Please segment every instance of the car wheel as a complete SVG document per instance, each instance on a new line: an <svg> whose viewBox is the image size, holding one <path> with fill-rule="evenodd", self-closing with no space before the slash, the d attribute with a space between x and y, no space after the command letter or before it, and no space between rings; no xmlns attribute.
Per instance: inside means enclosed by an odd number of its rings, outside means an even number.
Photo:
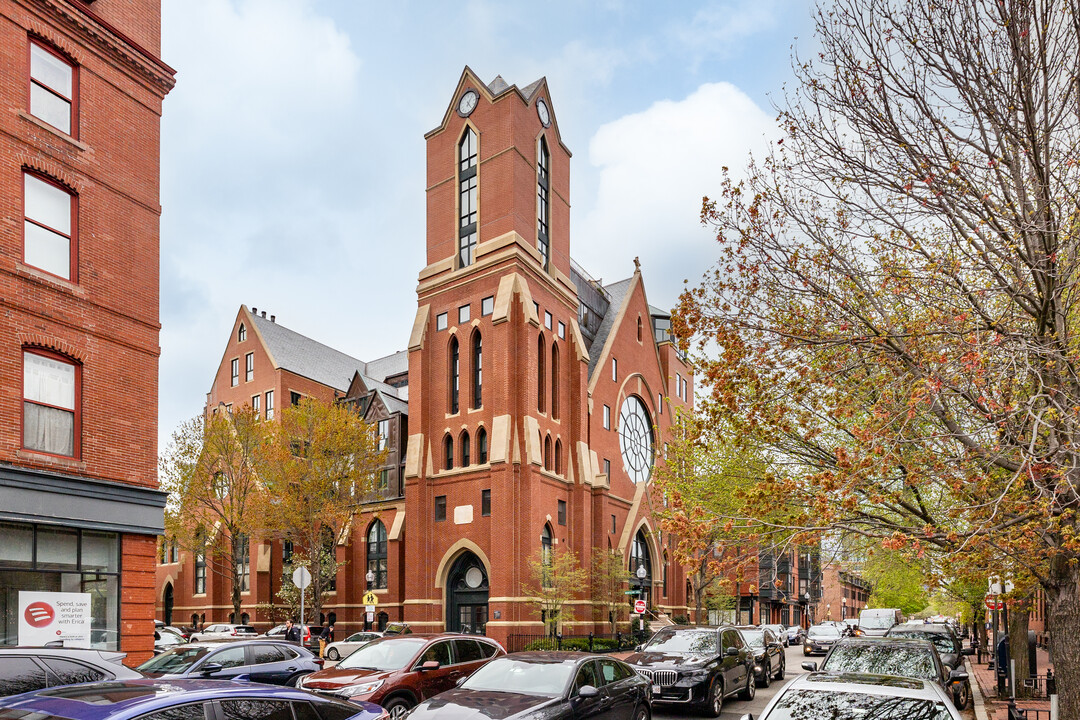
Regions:
<svg viewBox="0 0 1080 720"><path fill-rule="evenodd" d="M703 714L707 717L717 718L721 712L723 703L724 691L722 678L715 677L709 689L706 702L703 708Z"/></svg>
<svg viewBox="0 0 1080 720"><path fill-rule="evenodd" d="M739 695L740 699L745 701L749 701L753 700L756 694L756 683L754 679L752 671L748 671L746 685Z"/></svg>
<svg viewBox="0 0 1080 720"><path fill-rule="evenodd" d="M400 696L391 699L383 706L391 720L401 720L408 712L413 705L405 698Z"/></svg>
<svg viewBox="0 0 1080 720"><path fill-rule="evenodd" d="M639 707L634 716L634 720L650 720L650 714L648 708L644 706Z"/></svg>
<svg viewBox="0 0 1080 720"><path fill-rule="evenodd" d="M958 687L953 696L954 705L957 710L963 710L967 707L970 695L970 689L967 682L962 682Z"/></svg>
<svg viewBox="0 0 1080 720"><path fill-rule="evenodd" d="M777 674L775 677L776 680L781 681L784 679L786 671L786 660L782 657L780 664L778 668Z"/></svg>
<svg viewBox="0 0 1080 720"><path fill-rule="evenodd" d="M336 648L331 648L325 653L328 660L334 661L338 661L340 658L340 654Z"/></svg>
<svg viewBox="0 0 1080 720"><path fill-rule="evenodd" d="M755 681L757 685L764 688L768 688L770 685L772 672L771 665L766 665L763 671L762 676L760 681Z"/></svg>

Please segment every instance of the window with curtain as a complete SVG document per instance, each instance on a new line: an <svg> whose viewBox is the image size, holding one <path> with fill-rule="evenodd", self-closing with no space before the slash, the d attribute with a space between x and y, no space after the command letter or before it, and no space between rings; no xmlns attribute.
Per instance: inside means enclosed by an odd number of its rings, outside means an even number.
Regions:
<svg viewBox="0 0 1080 720"><path fill-rule="evenodd" d="M37 350L24 350L23 357L24 386L23 391L23 447L30 450L71 457L77 456L80 419L78 409L79 386L81 375L79 366L57 355Z"/></svg>
<svg viewBox="0 0 1080 720"><path fill-rule="evenodd" d="M374 589L387 589L387 532L384 523L376 519L369 528L367 536L367 571L373 574L375 580L370 587Z"/></svg>

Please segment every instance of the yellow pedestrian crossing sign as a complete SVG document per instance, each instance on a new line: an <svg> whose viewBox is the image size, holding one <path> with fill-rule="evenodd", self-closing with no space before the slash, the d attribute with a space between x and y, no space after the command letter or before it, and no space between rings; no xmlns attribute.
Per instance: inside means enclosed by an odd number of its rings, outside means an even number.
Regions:
<svg viewBox="0 0 1080 720"><path fill-rule="evenodd" d="M375 593L371 591L367 591L363 597L363 604L366 605L374 606L378 604L378 599Z"/></svg>

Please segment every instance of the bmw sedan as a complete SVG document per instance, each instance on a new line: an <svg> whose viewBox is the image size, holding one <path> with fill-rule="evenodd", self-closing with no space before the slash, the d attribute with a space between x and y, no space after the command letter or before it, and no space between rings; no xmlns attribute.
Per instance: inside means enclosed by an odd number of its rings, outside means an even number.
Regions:
<svg viewBox="0 0 1080 720"><path fill-rule="evenodd" d="M306 649L283 641L250 640L227 643L189 643L157 655L136 668L149 677L165 679L178 678L228 679L241 675L248 675L253 682L281 685L295 685L300 678L321 669L323 662Z"/></svg>
<svg viewBox="0 0 1080 720"><path fill-rule="evenodd" d="M457 687L421 703L409 714L409 720L473 720L479 716L500 720L572 718L576 720L650 720L649 683L624 663L613 658L574 652L525 652L496 658L475 672Z"/></svg>
<svg viewBox="0 0 1080 720"><path fill-rule="evenodd" d="M174 680L162 681L144 678L133 680L81 684L43 690L0 699L0 720L24 720L28 718L63 718L70 720L203 720L210 717L222 720L344 720L387 720L381 707L366 703L352 703L316 696L296 689L275 687L253 683L197 680Z"/></svg>

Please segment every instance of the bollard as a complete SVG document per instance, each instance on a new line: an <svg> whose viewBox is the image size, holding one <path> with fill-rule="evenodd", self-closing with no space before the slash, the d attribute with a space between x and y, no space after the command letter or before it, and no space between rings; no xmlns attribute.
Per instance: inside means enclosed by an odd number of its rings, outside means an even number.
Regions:
<svg viewBox="0 0 1080 720"><path fill-rule="evenodd" d="M559 632L556 635L556 649L561 651L562 647L561 648L562 640L562 634L563 633Z"/></svg>
<svg viewBox="0 0 1080 720"><path fill-rule="evenodd" d="M616 636L616 645L617 649L622 650L622 635L621 631L617 631Z"/></svg>
<svg viewBox="0 0 1080 720"><path fill-rule="evenodd" d="M1052 668L1048 668L1046 675L1046 693L1048 697L1057 695L1056 687L1056 680Z"/></svg>
<svg viewBox="0 0 1080 720"><path fill-rule="evenodd" d="M589 652L593 652L594 650L593 644L594 634L591 630L588 636L589 646Z"/></svg>

